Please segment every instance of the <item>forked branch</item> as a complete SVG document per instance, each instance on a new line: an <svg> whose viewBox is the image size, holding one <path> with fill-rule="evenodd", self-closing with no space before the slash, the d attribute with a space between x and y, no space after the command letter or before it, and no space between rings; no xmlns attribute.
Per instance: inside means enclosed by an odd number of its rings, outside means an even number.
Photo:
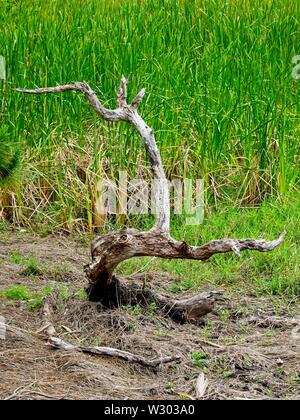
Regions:
<svg viewBox="0 0 300 420"><path fill-rule="evenodd" d="M151 166L152 174L156 181L157 189L155 206L157 211L156 221L152 229L147 232L141 232L134 229L123 229L95 239L91 245L92 263L86 265L85 269L89 282L88 292L90 300L98 301L102 299L113 280L113 272L119 263L135 256L153 256L163 258L176 258L200 260L207 260L213 255L219 253L233 252L238 255L244 250L254 250L262 252L271 251L283 241L285 231L277 239L269 242L264 240L250 239L225 239L212 241L202 246L190 246L186 242L174 240L170 235L170 202L168 185L158 148L155 139L153 129L149 127L138 113L137 109L145 94L145 89L141 90L130 104L127 103L127 80L122 75L120 87L117 92L117 108L112 110L104 107L93 90L85 83L80 82L59 86L32 90L22 89L16 89L20 92L31 94L61 93L67 91L79 91L83 93L94 109L102 117L109 122L126 121L138 132L144 143ZM195 301L199 307L204 299L200 296ZM185 301L179 301L182 309ZM207 313L204 309L198 313Z"/></svg>
<svg viewBox="0 0 300 420"><path fill-rule="evenodd" d="M122 121L126 121L132 125L137 131L144 142L151 165L153 176L158 182L156 182L158 189L156 199L156 207L158 211L156 223L153 229L162 232L169 232L170 213L169 194L168 185L158 149L156 143L153 131L143 120L138 113L137 109L145 94L145 90L143 88L134 99L131 104L127 104L127 79L122 75L120 87L117 92L117 97L118 107L112 110L108 109L103 106L95 93L87 83L79 82L53 87L29 90L27 89L15 89L19 92L30 94L37 94L60 93L68 91L79 91L83 93L95 111L106 120L111 122Z"/></svg>

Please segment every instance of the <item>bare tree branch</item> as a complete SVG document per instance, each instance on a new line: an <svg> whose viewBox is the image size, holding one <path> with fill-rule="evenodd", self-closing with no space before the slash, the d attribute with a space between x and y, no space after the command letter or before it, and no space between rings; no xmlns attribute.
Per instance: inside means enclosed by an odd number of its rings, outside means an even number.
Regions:
<svg viewBox="0 0 300 420"><path fill-rule="evenodd" d="M144 357L130 352L108 347L95 347L75 346L60 339L56 337L49 338L48 344L54 348L59 349L65 351L73 351L101 356L116 357L127 361L130 363L137 363L143 365L141 366L156 368L161 365L167 363L174 362L178 362L181 360L180 356L174 356L160 357L151 359L147 359Z"/></svg>
<svg viewBox="0 0 300 420"><path fill-rule="evenodd" d="M145 93L144 89L141 90L129 107L127 104L127 79L122 75L120 88L117 93L117 100L119 107L113 110L108 109L103 106L95 93L87 83L79 82L53 87L42 88L29 90L27 89L15 89L19 92L29 94L37 94L60 93L68 91L79 91L83 93L92 106L95 111L106 120L111 122L122 121L126 121L132 125L137 131L144 142L151 165L153 176L157 181L156 185L158 190L156 197L156 207L158 211L156 223L153 229L156 231L169 232L170 213L169 194L168 185L158 149L156 143L153 131L144 121L138 113L136 109L143 98Z"/></svg>
<svg viewBox="0 0 300 420"><path fill-rule="evenodd" d="M168 259L182 259L207 260L215 254L220 253L234 252L239 254L241 251L248 250L263 252L271 251L282 243L285 233L284 231L278 239L269 242L264 240L248 239L227 239L211 241L204 245L200 246L191 246L183 241L177 241L159 232L140 232L134 229L124 229L120 231L110 233L94 240L92 244L92 256L93 262L85 266L86 273L91 283L94 287L100 277L101 279L108 284L111 280L113 272L120 262L132 257L149 256L158 257Z"/></svg>
<svg viewBox="0 0 300 420"><path fill-rule="evenodd" d="M90 103L95 111L105 119L105 120L113 122L118 121L127 121L127 116L123 108L117 108L113 110L106 109L101 103L98 98L94 91L89 87L89 85L83 82L77 82L73 84L68 84L59 86L28 90L29 89L17 89L15 90L22 93L31 94L41 94L56 93L60 93L68 91L79 91L83 93Z"/></svg>
<svg viewBox="0 0 300 420"><path fill-rule="evenodd" d="M132 107L135 109L137 109L139 105L144 97L145 93L145 89L143 88L137 95L134 99L131 104L131 108Z"/></svg>

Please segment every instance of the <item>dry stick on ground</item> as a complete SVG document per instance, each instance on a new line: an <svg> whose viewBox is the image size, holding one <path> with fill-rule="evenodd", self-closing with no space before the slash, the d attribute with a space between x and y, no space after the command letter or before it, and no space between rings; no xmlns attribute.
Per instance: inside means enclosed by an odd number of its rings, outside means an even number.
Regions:
<svg viewBox="0 0 300 420"><path fill-rule="evenodd" d="M292 318L277 316L268 316L263 314L260 314L256 315L252 315L249 317L245 318L240 321L243 323L250 324L254 324L259 327L266 328L272 328L291 327L295 327L299 326L300 328L300 318Z"/></svg>
<svg viewBox="0 0 300 420"><path fill-rule="evenodd" d="M49 303L49 298L45 298L42 309L42 318L44 325L39 331L44 333L48 343L51 347L65 351L86 353L96 355L103 356L116 357L127 361L131 363L137 363L146 367L156 368L163 364L171 362L179 362L181 358L178 356L169 356L150 359L125 351L108 347L99 347L77 346L62 340L56 336L56 332L51 319L51 311Z"/></svg>
<svg viewBox="0 0 300 420"><path fill-rule="evenodd" d="M120 88L117 93L118 108L114 109L106 109L101 103L94 91L85 83L81 82L53 87L32 90L22 89L16 89L20 92L31 94L61 93L67 91L78 91L83 93L95 111L106 120L111 122L126 121L138 132L145 146L150 162L156 190L156 222L151 230L144 232L133 229L123 229L95 239L91 245L92 263L85 266L85 271L89 280L88 293L90 301L101 301L103 305L110 306L151 299L162 309L175 319L182 320L198 320L204 315L213 310L214 302L220 298L220 293L210 292L196 296L190 299L181 300L168 300L156 295L148 289L131 290L121 283L112 275L119 263L132 257L151 256L172 259L183 259L208 260L213 254L232 252L238 255L244 250L254 250L262 252L271 251L283 241L284 233L277 239L269 242L255 239L230 239L214 240L202 246L192 246L183 241L174 240L170 235L170 200L167 180L155 139L153 129L148 126L139 114L137 109L146 92L143 88L131 103L127 103L127 80L122 75Z"/></svg>

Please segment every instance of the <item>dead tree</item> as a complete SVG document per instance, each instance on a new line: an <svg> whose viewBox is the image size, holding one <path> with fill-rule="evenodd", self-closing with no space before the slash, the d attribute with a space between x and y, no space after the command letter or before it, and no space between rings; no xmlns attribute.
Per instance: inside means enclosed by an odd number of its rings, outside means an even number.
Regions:
<svg viewBox="0 0 300 420"><path fill-rule="evenodd" d="M214 240L202 246L192 246L183 241L174 240L170 235L170 204L168 184L158 148L155 139L153 129L148 126L138 112L138 107L145 94L144 88L140 91L131 103L127 103L127 80L122 75L120 87L117 92L117 109L108 109L103 106L95 93L86 83L80 82L70 84L31 90L23 89L17 89L17 91L29 94L36 94L59 93L67 91L78 91L83 93L95 111L106 120L110 122L126 121L138 132L145 146L157 187L156 204L157 212L156 221L152 229L144 232L127 228L112 232L96 239L92 242L91 249L92 262L84 267L89 281L87 292L90 301L100 302L106 306L118 305L130 302L134 304L141 301L154 302L171 316L179 320L198 320L204 315L212 311L214 306L214 302L220 298L220 292L212 292L202 293L189 299L181 300L174 300L155 294L151 290L135 286L129 287L119 281L113 274L115 269L122 261L135 257L150 256L171 259L179 259L208 260L213 254L232 252L238 255L244 250L254 250L262 252L271 251L283 241L284 231L279 238L269 242L264 240L250 239L230 239Z"/></svg>

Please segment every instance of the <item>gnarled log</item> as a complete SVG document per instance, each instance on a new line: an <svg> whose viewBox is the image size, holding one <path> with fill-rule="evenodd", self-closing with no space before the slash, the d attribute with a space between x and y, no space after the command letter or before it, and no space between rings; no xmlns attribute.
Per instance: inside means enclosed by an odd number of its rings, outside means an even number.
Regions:
<svg viewBox="0 0 300 420"><path fill-rule="evenodd" d="M202 260L207 260L213 255L219 253L233 252L238 255L244 250L254 250L262 252L271 251L283 241L284 231L278 239L269 242L264 240L250 239L229 239L215 240L201 246L192 246L183 241L176 241L170 235L170 202L168 185L158 148L155 139L153 129L148 126L139 114L137 110L146 90L142 89L130 104L127 103L127 80L122 75L120 88L117 93L118 108L112 110L105 108L91 88L85 83L80 82L59 86L32 90L16 89L20 92L31 94L61 93L67 91L79 91L83 93L96 112L108 122L125 121L132 125L139 134L144 143L151 166L152 173L157 185L156 204L157 214L155 224L151 230L143 232L133 229L124 229L110 233L94 240L91 246L92 262L84 267L90 284L87 289L89 299L93 301L103 301L109 306L107 298L111 297L111 305L124 300L119 298L124 291L125 285L121 287L119 282L117 286L112 275L119 263L130 258L140 256L153 256L163 258L170 258ZM189 300L172 302L170 308L178 308L177 314L182 313L181 319L200 318L213 309L214 295L204 296L196 297ZM127 291L128 297L132 296L130 291ZM154 300L159 298L152 295ZM168 307L166 301L164 307Z"/></svg>

